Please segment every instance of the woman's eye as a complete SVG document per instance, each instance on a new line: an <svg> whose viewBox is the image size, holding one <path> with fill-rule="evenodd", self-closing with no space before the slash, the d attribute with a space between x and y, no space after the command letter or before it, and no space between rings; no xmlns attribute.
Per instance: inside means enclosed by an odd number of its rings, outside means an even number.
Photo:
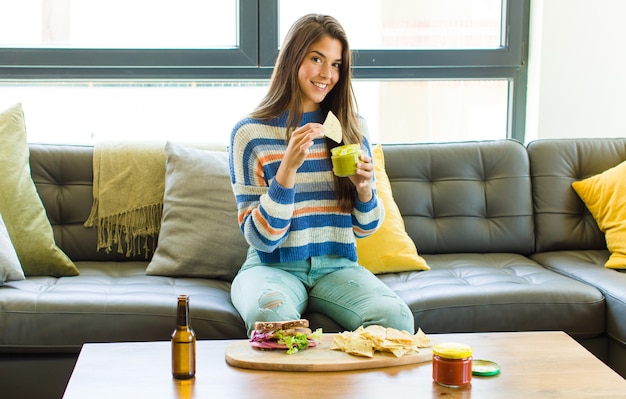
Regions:
<svg viewBox="0 0 626 399"><path fill-rule="evenodd" d="M317 63L321 63L322 61L320 57L318 57L314 56L313 58L312 56L312 61Z"/></svg>
<svg viewBox="0 0 626 399"><path fill-rule="evenodd" d="M339 69L340 69L342 64L340 63L334 63L333 66L334 68Z"/></svg>

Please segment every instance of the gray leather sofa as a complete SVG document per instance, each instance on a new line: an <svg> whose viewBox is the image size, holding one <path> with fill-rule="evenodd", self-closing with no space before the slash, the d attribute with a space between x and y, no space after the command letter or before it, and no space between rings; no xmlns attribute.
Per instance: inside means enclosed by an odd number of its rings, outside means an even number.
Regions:
<svg viewBox="0 0 626 399"><path fill-rule="evenodd" d="M539 140L526 146L512 140L433 144L384 145L385 160L394 195L409 234L432 270L379 275L412 307L417 327L430 334L456 332L564 330L624 377L626 371L626 272L608 269L603 266L609 255L603 236L589 212L571 188L571 182L596 174L626 160L626 139ZM83 226L92 206L93 147L83 146L30 144L32 174L54 230L57 243L76 264L82 274L75 277L34 277L0 286L0 374L4 391L27 397L61 397L82 343L91 342L168 340L173 328L177 292L192 294L192 325L199 339L245 338L244 324L229 300L229 281L200 278L176 278L145 275L148 259L96 251L96 231ZM313 325L329 333L343 328L321 314L306 314Z"/></svg>

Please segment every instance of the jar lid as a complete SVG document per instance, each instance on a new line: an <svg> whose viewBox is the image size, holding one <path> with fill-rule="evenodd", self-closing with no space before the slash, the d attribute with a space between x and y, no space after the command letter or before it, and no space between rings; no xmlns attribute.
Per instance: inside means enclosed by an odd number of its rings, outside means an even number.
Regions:
<svg viewBox="0 0 626 399"><path fill-rule="evenodd" d="M474 359L472 366L472 374L478 376L492 376L496 375L500 373L500 366L495 362L489 360L477 359L479 360Z"/></svg>
<svg viewBox="0 0 626 399"><path fill-rule="evenodd" d="M449 359L462 359L467 358L472 356L472 349L469 345L461 343L451 342L446 342L434 345L432 350L434 355Z"/></svg>

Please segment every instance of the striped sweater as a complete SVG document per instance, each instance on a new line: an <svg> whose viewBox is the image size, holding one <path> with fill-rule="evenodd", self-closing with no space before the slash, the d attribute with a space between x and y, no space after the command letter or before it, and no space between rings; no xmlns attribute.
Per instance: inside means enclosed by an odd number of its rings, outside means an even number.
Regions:
<svg viewBox="0 0 626 399"><path fill-rule="evenodd" d="M384 216L384 209L375 192L372 199L365 204L357 199L352 213L341 212L334 190L334 180L328 148L324 138L316 139L306 159L297 171L295 188L285 188L275 181L275 176L287 147L285 136L287 117L286 112L283 116L267 121L248 118L241 121L234 127L229 148L231 181L238 208L238 222L246 240L258 253L261 260L265 263L289 262L307 259L314 256L335 255L357 261L355 237L365 237L377 230ZM325 117L320 110L303 114L302 125L311 122L322 123ZM371 158L371 148L365 136L364 146Z"/></svg>

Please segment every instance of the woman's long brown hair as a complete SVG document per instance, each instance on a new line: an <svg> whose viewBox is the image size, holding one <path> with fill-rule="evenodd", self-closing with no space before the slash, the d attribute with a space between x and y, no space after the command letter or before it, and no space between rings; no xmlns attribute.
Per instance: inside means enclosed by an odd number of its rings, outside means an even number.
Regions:
<svg viewBox="0 0 626 399"><path fill-rule="evenodd" d="M344 144L362 143L357 116L357 107L351 80L351 67L352 61L351 52L344 29L335 18L326 15L308 14L297 20L292 26L287 34L274 68L268 93L250 116L254 118L266 120L281 116L285 110L289 112L285 137L288 141L291 132L297 128L303 114L301 93L298 80L299 69L312 44L317 42L326 36L339 40L342 45L342 60L340 70L339 80L320 104L321 110L325 113L332 111L338 118L342 127ZM356 196L354 186L348 178L339 178L335 176L335 190L341 210L348 213L353 209ZM327 139L329 149L337 145L332 140Z"/></svg>

